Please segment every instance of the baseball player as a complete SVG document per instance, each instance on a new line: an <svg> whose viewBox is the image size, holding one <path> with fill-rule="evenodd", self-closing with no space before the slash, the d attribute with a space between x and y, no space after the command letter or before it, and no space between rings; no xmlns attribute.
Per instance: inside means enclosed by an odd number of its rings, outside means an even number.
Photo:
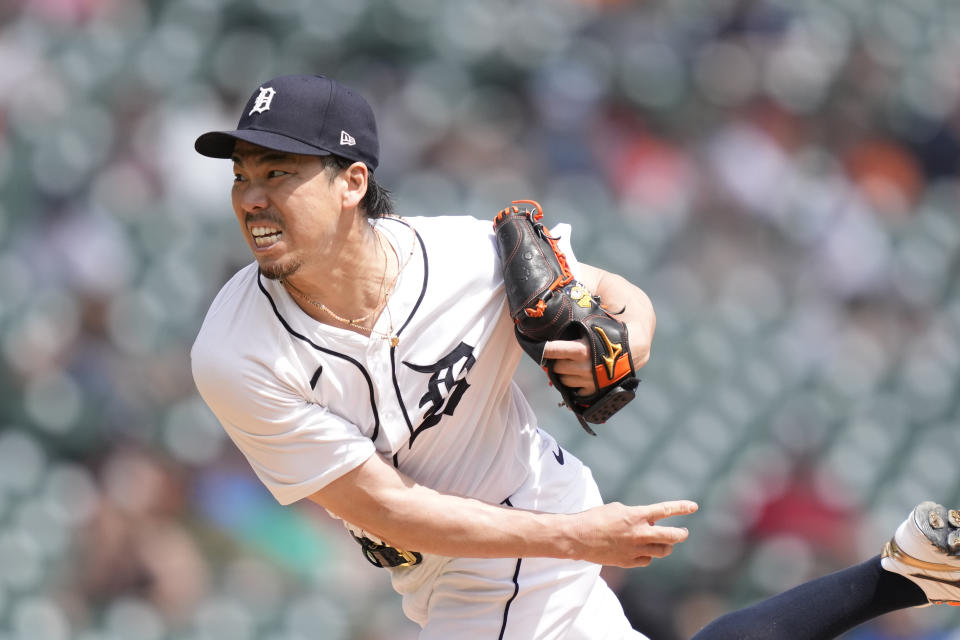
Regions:
<svg viewBox="0 0 960 640"><path fill-rule="evenodd" d="M639 568L667 555L689 535L686 529L658 521L695 512L698 505L684 499L643 506L604 504L589 469L538 426L538 419L511 377L522 354L505 303L504 280L490 222L466 217L396 217L388 193L375 181L379 146L373 112L362 96L323 76L282 76L258 86L243 109L237 129L202 134L194 144L199 154L233 161L232 207L255 259L226 283L212 304L191 352L197 389L262 482L282 505L309 498L342 520L367 560L389 572L406 615L422 627L421 638L603 639L644 637L631 629L616 598L598 574L602 564ZM634 367L647 362L655 326L654 311L645 293L620 277L577 261L568 244L562 245L570 268L585 287L621 309ZM543 354L564 386L588 393L596 390L587 346L579 341L548 341ZM960 575L960 563L941 547L910 517L890 562L904 566L917 557L929 572L944 564ZM882 579L895 583L882 607L869 597L870 615L927 602L927 596L912 582L885 570L876 559L847 571L861 584ZM737 634L759 615L746 609L701 632L703 638L782 636ZM786 592L781 603L757 605L767 620L796 615L809 594ZM833 632L855 616L839 612L831 618ZM818 594L843 580L828 575Z"/></svg>

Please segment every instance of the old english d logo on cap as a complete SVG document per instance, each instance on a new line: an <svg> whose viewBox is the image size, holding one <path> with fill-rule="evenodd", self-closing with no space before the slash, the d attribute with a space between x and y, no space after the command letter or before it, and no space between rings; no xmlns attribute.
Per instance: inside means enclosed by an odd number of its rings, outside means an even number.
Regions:
<svg viewBox="0 0 960 640"><path fill-rule="evenodd" d="M262 113L270 109L271 102L276 94L275 88L270 87L259 87L259 94L256 98L253 106L248 115L252 115L255 113Z"/></svg>
<svg viewBox="0 0 960 640"><path fill-rule="evenodd" d="M372 172L378 166L379 146L375 118L369 103L358 93L334 80L321 75L287 75L277 77L261 84L252 91L242 111L236 129L229 131L212 131L198 137L194 146L198 152L209 157L229 159L233 154L235 143L240 140L268 149L295 154L324 156L331 154L366 164Z"/></svg>

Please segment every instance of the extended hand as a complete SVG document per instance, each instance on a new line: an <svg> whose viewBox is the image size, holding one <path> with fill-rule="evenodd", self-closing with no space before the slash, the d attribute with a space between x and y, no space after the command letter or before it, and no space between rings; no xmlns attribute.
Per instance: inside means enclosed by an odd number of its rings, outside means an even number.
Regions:
<svg viewBox="0 0 960 640"><path fill-rule="evenodd" d="M578 514L579 518L577 539L584 545L576 552L575 557L596 563L627 568L648 566L654 558L662 558L672 554L673 546L687 539L689 531L685 528L656 525L657 521L673 516L690 514L697 511L699 505L689 500L677 500L642 506L629 506L616 502L596 507Z"/></svg>

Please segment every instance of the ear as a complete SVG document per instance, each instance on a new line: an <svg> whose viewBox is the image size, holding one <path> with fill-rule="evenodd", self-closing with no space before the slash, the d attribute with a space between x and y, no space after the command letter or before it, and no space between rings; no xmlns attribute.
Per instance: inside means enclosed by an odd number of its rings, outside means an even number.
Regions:
<svg viewBox="0 0 960 640"><path fill-rule="evenodd" d="M342 172L341 177L344 180L345 188L342 193L342 202L345 209L357 208L366 193L368 185L368 167L363 163L359 162L355 162Z"/></svg>

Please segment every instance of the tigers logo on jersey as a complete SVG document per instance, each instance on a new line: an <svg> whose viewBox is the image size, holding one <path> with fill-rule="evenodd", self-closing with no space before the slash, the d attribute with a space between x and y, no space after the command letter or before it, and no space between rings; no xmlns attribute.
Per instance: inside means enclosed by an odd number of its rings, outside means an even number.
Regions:
<svg viewBox="0 0 960 640"><path fill-rule="evenodd" d="M411 434L410 444L424 430L434 426L440 421L443 415L453 415L463 395L469 386L465 379L467 373L476 362L473 353L474 347L461 342L452 351L432 365L418 365L404 361L405 365L418 372L431 374L427 387L427 391L421 398L419 406L429 405L422 421Z"/></svg>

